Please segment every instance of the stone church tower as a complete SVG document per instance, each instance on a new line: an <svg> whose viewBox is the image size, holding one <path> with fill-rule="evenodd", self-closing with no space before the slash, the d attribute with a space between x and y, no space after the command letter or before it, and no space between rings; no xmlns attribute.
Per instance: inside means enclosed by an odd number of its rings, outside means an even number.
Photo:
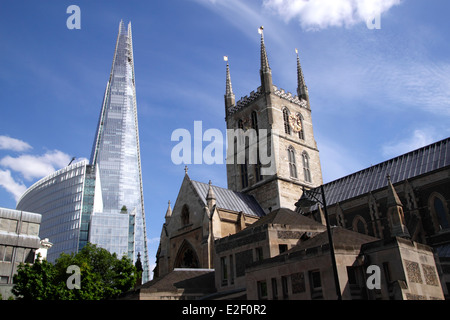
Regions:
<svg viewBox="0 0 450 320"><path fill-rule="evenodd" d="M266 213L281 207L295 209L295 203L301 197L303 187L308 188L315 187L323 183L318 148L314 137L308 91L300 64L297 52L297 95L293 95L272 84L272 74L264 42L263 27L261 27L260 72L261 86L236 102L232 87L229 65L227 61L226 76L225 109L228 140L227 161L227 170L228 188L235 191L240 191L254 196ZM263 148L265 139L269 148ZM270 156L270 162L265 159L265 155ZM245 150L245 157L242 149L242 145Z"/></svg>

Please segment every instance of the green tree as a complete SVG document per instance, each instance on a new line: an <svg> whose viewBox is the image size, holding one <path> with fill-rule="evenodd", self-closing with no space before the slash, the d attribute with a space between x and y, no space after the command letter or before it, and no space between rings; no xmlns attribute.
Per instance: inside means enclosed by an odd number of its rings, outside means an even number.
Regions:
<svg viewBox="0 0 450 320"><path fill-rule="evenodd" d="M112 299L124 292L132 288L136 281L137 277L136 269L131 260L126 257L118 259L116 253L112 254L107 251L92 244L88 244L76 254L62 254L56 261L55 266L45 261L37 261L32 265L21 264L14 279L14 284L13 292L18 298L31 300L42 299L85 300L97 300ZM80 273L80 288L68 289L67 282L71 274L67 272L69 266L78 266Z"/></svg>
<svg viewBox="0 0 450 320"><path fill-rule="evenodd" d="M27 300L50 300L56 298L58 289L55 285L55 279L56 273L53 265L45 260L40 261L38 258L34 264L19 264L17 273L14 277L14 285L12 291L13 294L20 299Z"/></svg>

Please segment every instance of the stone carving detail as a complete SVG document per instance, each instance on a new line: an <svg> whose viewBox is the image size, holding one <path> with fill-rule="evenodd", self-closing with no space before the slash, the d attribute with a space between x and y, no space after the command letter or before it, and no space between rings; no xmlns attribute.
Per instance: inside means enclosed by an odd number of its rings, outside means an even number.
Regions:
<svg viewBox="0 0 450 320"><path fill-rule="evenodd" d="M278 231L277 234L278 238L281 239L300 239L304 232L294 231Z"/></svg>
<svg viewBox="0 0 450 320"><path fill-rule="evenodd" d="M407 300L426 300L426 297L422 295L407 293L406 292L406 296Z"/></svg>
<svg viewBox="0 0 450 320"><path fill-rule="evenodd" d="M419 265L417 262L410 261L408 260L404 260L409 281L412 282L419 283L423 283Z"/></svg>
<svg viewBox="0 0 450 320"><path fill-rule="evenodd" d="M439 284L436 272L434 267L430 265L422 264L422 268L424 273L425 283L428 285L438 286Z"/></svg>

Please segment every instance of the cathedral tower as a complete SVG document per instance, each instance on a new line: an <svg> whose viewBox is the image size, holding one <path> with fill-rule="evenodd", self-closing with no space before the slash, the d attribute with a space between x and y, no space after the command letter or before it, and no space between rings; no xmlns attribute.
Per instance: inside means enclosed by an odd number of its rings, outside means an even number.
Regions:
<svg viewBox="0 0 450 320"><path fill-rule="evenodd" d="M282 207L295 209L295 203L301 195L303 187L310 188L323 184L318 148L314 137L308 91L300 64L299 56L297 52L297 96L279 88L272 84L272 74L264 41L263 26L258 30L261 36L260 55L260 70L261 86L236 102L231 83L230 67L227 61L226 78L225 107L228 138L227 167L228 188L236 191L240 191L253 195L259 202L266 212ZM239 157L242 153L239 148L239 143L245 146L245 157ZM270 164L263 160L265 151L269 155L271 160ZM262 144L266 137L269 148L265 150Z"/></svg>

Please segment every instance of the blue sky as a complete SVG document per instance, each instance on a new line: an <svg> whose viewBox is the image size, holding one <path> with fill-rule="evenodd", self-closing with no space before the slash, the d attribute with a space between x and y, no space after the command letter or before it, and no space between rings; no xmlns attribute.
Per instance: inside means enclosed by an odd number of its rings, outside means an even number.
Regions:
<svg viewBox="0 0 450 320"><path fill-rule="evenodd" d="M264 25L264 33L274 84L290 92L296 93L296 62L295 47L299 49L302 66L310 96L315 136L320 152L324 181L327 182L449 136L450 102L450 3L444 0L425 1L413 0L260 0L243 1L233 0L104 1L16 1L0 1L0 111L0 207L15 208L16 200L25 189L41 178L66 165L72 157L89 158L106 83L108 79L120 20L132 22L144 195L151 264L154 260L168 199L174 204L184 175L184 164L176 165L171 162L171 150L178 143L170 141L172 132L180 127L193 132L194 121L202 121L203 130L216 127L224 132L225 54L229 57L233 89L237 100L259 87L259 26ZM191 179L226 187L225 165L188 165ZM66 8L73 3L81 8L81 30L68 30ZM369 29L364 20L374 12L380 12L380 29Z"/></svg>

